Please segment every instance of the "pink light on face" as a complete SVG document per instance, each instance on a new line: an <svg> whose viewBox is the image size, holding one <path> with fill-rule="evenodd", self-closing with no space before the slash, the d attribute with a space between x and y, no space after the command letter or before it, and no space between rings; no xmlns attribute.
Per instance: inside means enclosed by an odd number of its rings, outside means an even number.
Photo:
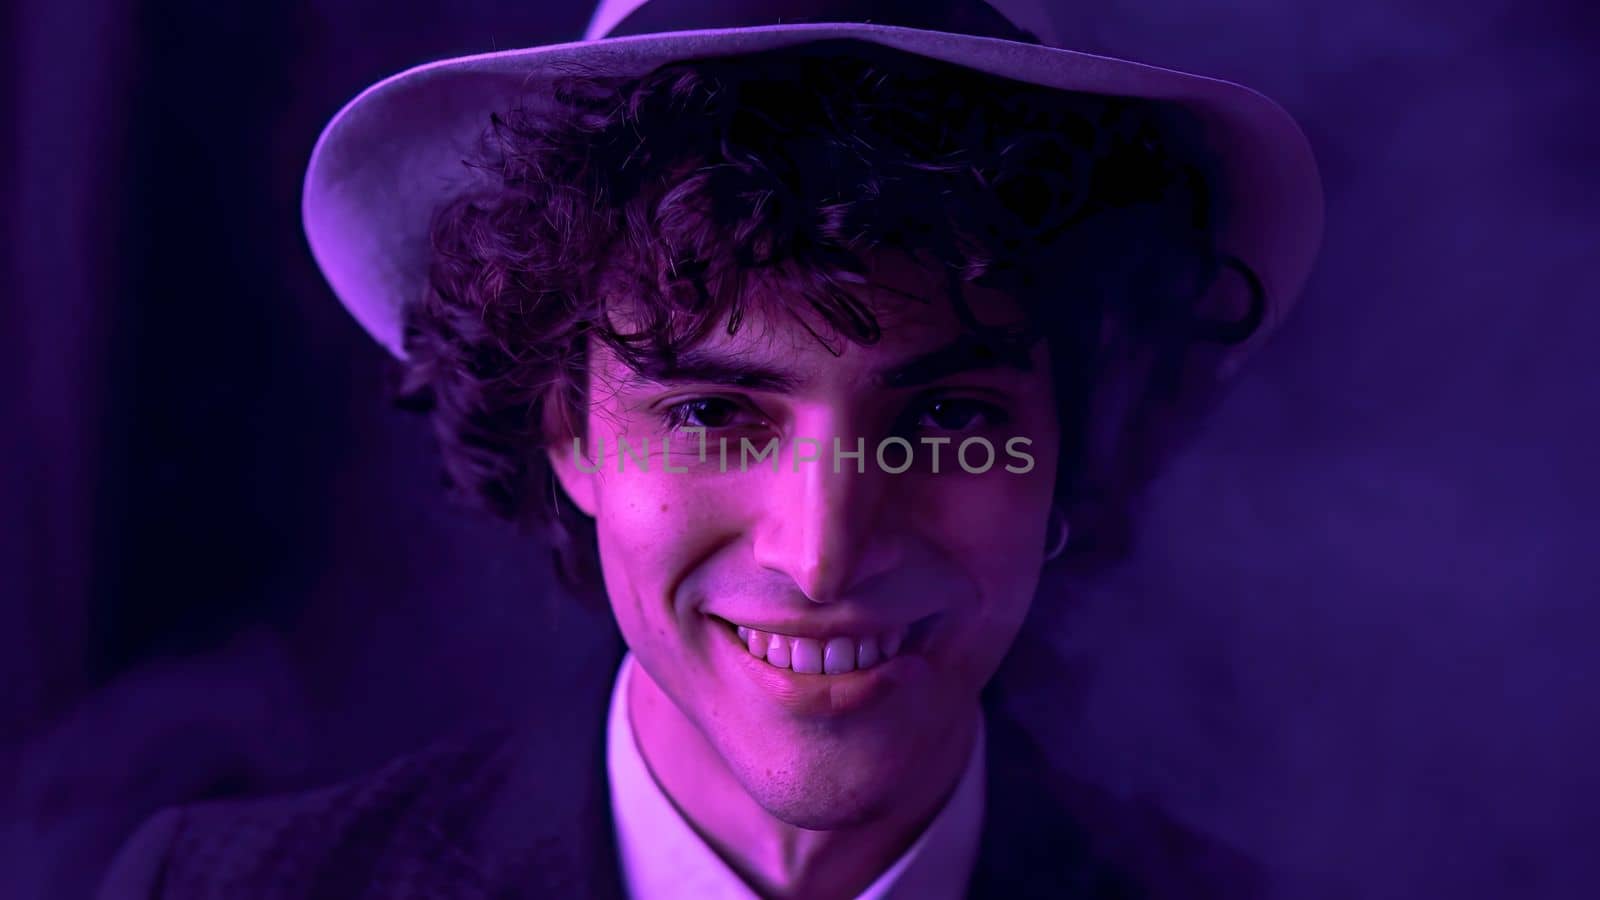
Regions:
<svg viewBox="0 0 1600 900"><path fill-rule="evenodd" d="M1038 585L1059 440L1048 349L1041 341L1011 365L928 366L943 348L959 344L966 334L946 302L884 304L878 311L884 339L871 346L849 344L836 357L791 319L751 317L736 335L716 335L695 350L707 368L687 378L642 379L598 346L592 350L587 446L603 435L607 458L580 467L568 442L550 455L571 498L595 519L602 569L617 624L640 664L635 730L657 776L687 814L714 834L717 822L757 813L807 828L836 828L914 814L935 801L964 761L978 713L978 694L1009 649ZM825 459L832 440L869 448L899 435L912 445L926 437L951 438L935 473L926 455L897 472L851 461L837 471ZM701 458L692 441L683 438L685 408L709 437L776 444L780 458L744 468L719 465L715 449ZM1033 464L1026 471L1006 471L1000 464L976 473L956 464L955 444L983 435L997 448L999 463L1009 439L1025 435ZM823 657L830 638L871 636L871 667L835 660L829 675ZM618 466L614 447L673 438L672 458ZM738 625L806 639L784 645L790 658L753 654ZM878 272L903 290L936 297L920 270L891 266ZM969 289L968 300L993 322L1010 308L1007 299ZM736 383L716 379L717 366L734 364L770 374ZM822 442L822 464L796 464L819 450L800 438ZM897 450L887 454L897 470L906 459Z"/></svg>

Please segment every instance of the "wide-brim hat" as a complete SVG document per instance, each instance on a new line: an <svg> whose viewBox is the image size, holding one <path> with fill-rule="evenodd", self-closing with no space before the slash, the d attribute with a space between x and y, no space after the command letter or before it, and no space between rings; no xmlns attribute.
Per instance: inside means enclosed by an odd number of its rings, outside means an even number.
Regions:
<svg viewBox="0 0 1600 900"><path fill-rule="evenodd" d="M426 285L432 220L439 207L472 185L471 159L494 112L536 101L558 78L573 74L642 75L664 64L691 58L751 53L822 40L856 39L1032 84L1070 91L1153 99L1180 105L1199 121L1227 216L1219 236L1219 250L1243 260L1258 276L1265 300L1264 319L1253 337L1223 359L1224 375L1234 369L1282 323L1304 286L1321 240L1324 204L1317 166L1307 139L1290 114L1263 94L1233 82L1056 47L1047 19L1014 8L1008 18L995 7L1022 5L1026 0L867 0L601 0L583 40L448 59L408 69L368 87L333 116L314 147L304 183L302 213L310 248L334 292L362 326L395 356L403 359L404 308L420 298Z"/></svg>

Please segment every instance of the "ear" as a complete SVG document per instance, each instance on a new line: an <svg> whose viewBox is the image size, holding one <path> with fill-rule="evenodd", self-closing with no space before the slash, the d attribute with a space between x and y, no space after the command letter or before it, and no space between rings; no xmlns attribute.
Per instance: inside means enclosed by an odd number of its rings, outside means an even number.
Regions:
<svg viewBox="0 0 1600 900"><path fill-rule="evenodd" d="M545 452L553 472L561 488L575 505L587 516L594 519L597 506L597 483L599 464L588 455L592 448L585 446L580 446L576 436L565 432L565 437L557 438L550 441Z"/></svg>

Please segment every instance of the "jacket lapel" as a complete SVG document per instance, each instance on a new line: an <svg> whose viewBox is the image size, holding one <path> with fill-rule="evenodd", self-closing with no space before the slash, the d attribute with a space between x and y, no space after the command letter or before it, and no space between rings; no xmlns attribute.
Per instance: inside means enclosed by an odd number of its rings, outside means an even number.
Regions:
<svg viewBox="0 0 1600 900"><path fill-rule="evenodd" d="M1119 796L1072 775L1057 764L1018 718L1020 711L1049 710L1051 715L1073 722L1087 673L1075 671L1048 642L1030 637L1027 628L984 696L990 742L986 820L969 896L977 898L1032 896L1102 900L1143 897L1254 899L1264 893L1265 875L1257 861L1174 820L1151 797Z"/></svg>
<svg viewBox="0 0 1600 900"><path fill-rule="evenodd" d="M1091 854L1089 835L1055 800L1059 787L1042 754L1018 722L998 713L988 714L989 760L986 782L985 817L977 860L969 885L969 898L1051 897L1066 900L1105 900L1140 896L1115 868Z"/></svg>
<svg viewBox="0 0 1600 900"><path fill-rule="evenodd" d="M519 728L504 737L490 759L459 792L463 803L453 816L439 816L433 827L442 845L434 863L457 870L450 882L463 886L451 896L497 898L585 897L600 900L621 900L624 896L615 841L605 763L605 711L615 665L602 670L604 658L620 663L620 641L615 654L601 654L593 672L574 679L572 694L553 718Z"/></svg>

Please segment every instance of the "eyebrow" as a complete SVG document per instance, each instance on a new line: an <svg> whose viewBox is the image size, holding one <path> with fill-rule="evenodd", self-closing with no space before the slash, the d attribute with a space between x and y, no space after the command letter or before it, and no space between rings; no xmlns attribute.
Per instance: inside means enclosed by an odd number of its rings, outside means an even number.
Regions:
<svg viewBox="0 0 1600 900"><path fill-rule="evenodd" d="M1029 373L1033 367L1029 351L1033 341L1014 339L998 341L982 339L972 335L964 335L949 344L911 358L877 374L876 381L886 388L901 388L923 386L958 374L1006 368Z"/></svg>
<svg viewBox="0 0 1600 900"><path fill-rule="evenodd" d="M695 383L708 383L761 391L792 392L799 384L799 379L792 374L698 347L678 354L669 361L651 361L643 363L634 372L641 379L660 384Z"/></svg>
<svg viewBox="0 0 1600 900"><path fill-rule="evenodd" d="M924 386L955 375L1005 368L1029 373L1033 367L1029 350L1033 342L1026 340L993 341L965 335L946 345L923 353L875 373L873 381L884 388L899 389ZM703 383L778 393L792 393L803 380L794 373L700 348L686 351L669 362L646 363L636 370L637 377L658 384Z"/></svg>

